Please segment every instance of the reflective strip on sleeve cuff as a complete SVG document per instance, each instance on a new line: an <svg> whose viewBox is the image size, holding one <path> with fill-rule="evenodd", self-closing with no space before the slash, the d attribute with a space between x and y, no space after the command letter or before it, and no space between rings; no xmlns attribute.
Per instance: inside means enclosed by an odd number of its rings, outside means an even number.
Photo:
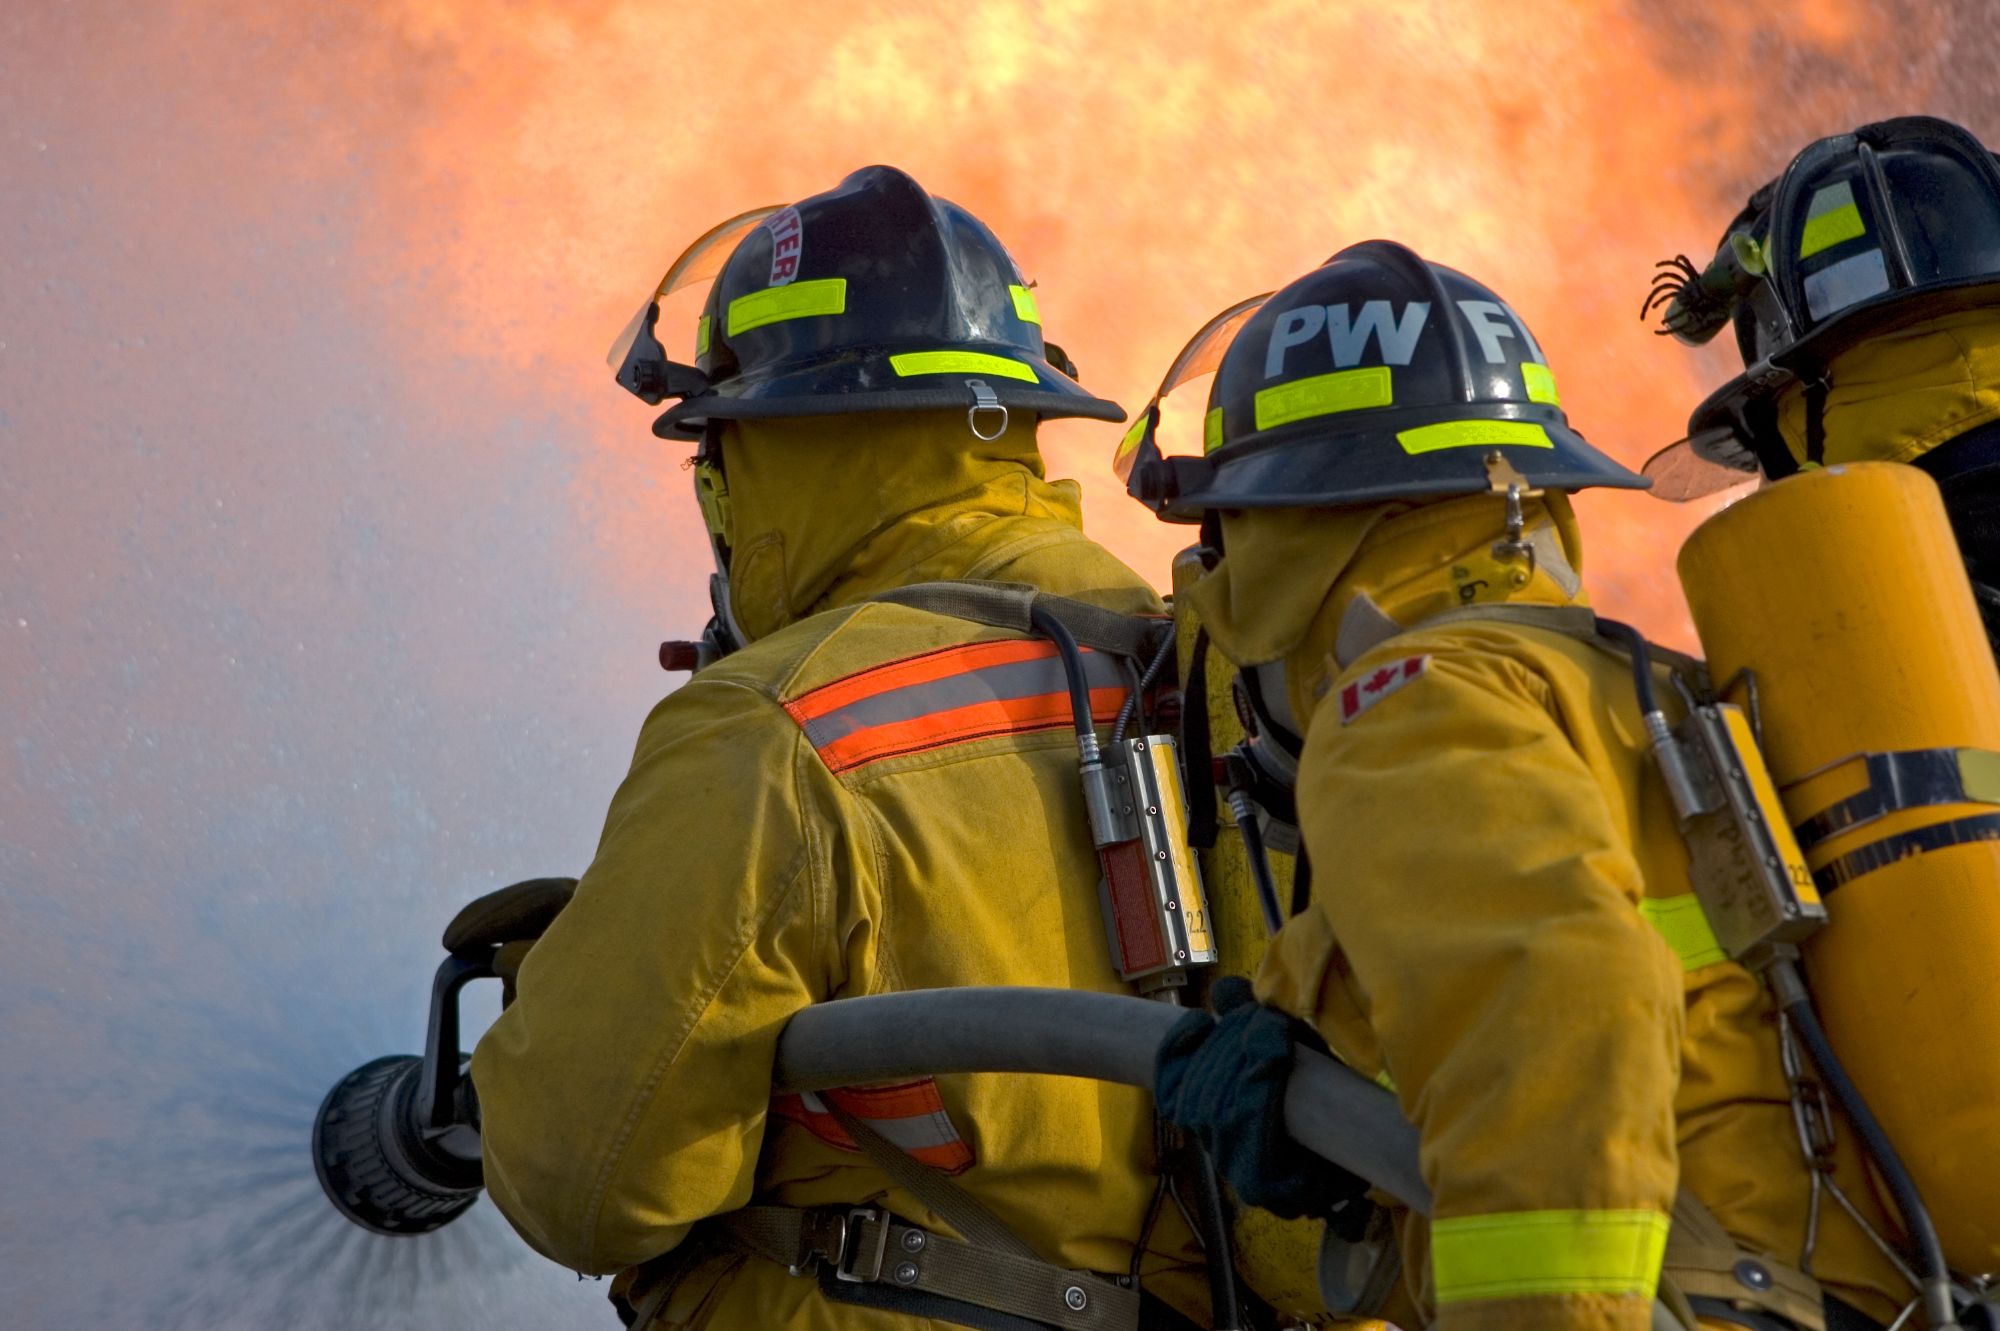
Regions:
<svg viewBox="0 0 2000 1331"><path fill-rule="evenodd" d="M1727 955L1720 946L1696 896L1689 893L1665 898L1644 898L1639 903L1639 910L1677 956L1686 971L1728 960Z"/></svg>
<svg viewBox="0 0 2000 1331"><path fill-rule="evenodd" d="M1656 1291L1669 1225L1668 1216L1649 1210L1547 1210L1442 1219L1432 1224L1432 1266L1437 1303L1527 1296L1581 1294L1632 1295L1651 1299Z"/></svg>

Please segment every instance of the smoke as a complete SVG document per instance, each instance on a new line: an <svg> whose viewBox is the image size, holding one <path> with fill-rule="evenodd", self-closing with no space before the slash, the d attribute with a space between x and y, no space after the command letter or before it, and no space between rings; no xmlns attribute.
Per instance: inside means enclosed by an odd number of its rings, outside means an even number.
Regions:
<svg viewBox="0 0 2000 1331"><path fill-rule="evenodd" d="M369 7L83 1L0 12L0 711L9 721L0 796L0 1301L29 1329L118 1320L165 1327L570 1325L597 1316L598 1291L528 1255L488 1207L421 1241L368 1237L319 1207L304 1142L320 1093L354 1064L418 1046L437 930L461 901L507 880L580 868L646 708L665 689L651 647L700 623L706 558L676 450L650 437L647 410L612 387L600 354L682 244L727 213L824 189L859 164L892 161L989 220L1035 279L1046 324L1095 388L1136 408L1187 335L1220 307L1293 278L1347 242L1389 235L1488 281L1522 309L1555 367L1573 422L1628 463L1677 438L1689 407L1735 367L1652 338L1635 316L1654 259L1706 252L1744 195L1809 137L1886 114L1928 109L1997 132L1993 61L1987 5L1586 3L1165 6L1097 0L1060 5L381 3ZM1667 553L1696 517L1640 497L1586 498L1592 591L1605 609L1687 640ZM1046 432L1054 469L1084 480L1090 525L1160 581L1184 532L1154 524L1108 477L1115 428L1063 423Z"/></svg>

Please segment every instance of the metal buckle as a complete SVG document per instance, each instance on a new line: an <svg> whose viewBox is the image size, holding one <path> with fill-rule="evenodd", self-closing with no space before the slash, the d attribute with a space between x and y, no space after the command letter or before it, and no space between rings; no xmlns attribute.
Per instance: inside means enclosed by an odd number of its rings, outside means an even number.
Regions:
<svg viewBox="0 0 2000 1331"><path fill-rule="evenodd" d="M805 1213L804 1226L795 1260L787 1269L792 1276L800 1276L821 1261L837 1263L845 1247L848 1230L847 1217L820 1210L810 1210Z"/></svg>
<svg viewBox="0 0 2000 1331"><path fill-rule="evenodd" d="M857 1207L848 1209L844 1224L841 1249L834 1263L836 1280L849 1283L869 1283L879 1281L888 1243L890 1228L887 1213L880 1208ZM866 1256L865 1267L859 1260L863 1226L870 1221L877 1222L877 1233Z"/></svg>

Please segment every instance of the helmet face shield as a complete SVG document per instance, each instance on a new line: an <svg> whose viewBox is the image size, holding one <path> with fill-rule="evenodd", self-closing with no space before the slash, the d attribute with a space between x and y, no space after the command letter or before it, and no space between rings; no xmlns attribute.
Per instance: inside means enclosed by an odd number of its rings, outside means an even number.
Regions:
<svg viewBox="0 0 2000 1331"><path fill-rule="evenodd" d="M650 298L640 306L607 353L607 360L620 384L655 406L666 394L669 360L654 331L667 299L677 291L714 278L745 234L780 210L781 205L772 205L743 212L711 228L695 241L669 267ZM706 354L709 337L709 316L703 314L694 338L697 359Z"/></svg>
<svg viewBox="0 0 2000 1331"><path fill-rule="evenodd" d="M1215 372L1235 335L1271 295L1265 293L1240 301L1214 317L1188 341L1171 364L1155 394L1121 440L1113 460L1114 473L1130 487L1135 470L1160 466L1162 454L1157 435L1163 402L1175 390L1196 379ZM1204 453L1220 440L1211 441L1204 430Z"/></svg>
<svg viewBox="0 0 2000 1331"><path fill-rule="evenodd" d="M1713 495L1760 479L1756 458L1738 440L1733 430L1714 430L1699 439L1684 439L1657 452L1642 466L1642 474L1653 483L1650 493L1655 497L1672 503L1684 503Z"/></svg>

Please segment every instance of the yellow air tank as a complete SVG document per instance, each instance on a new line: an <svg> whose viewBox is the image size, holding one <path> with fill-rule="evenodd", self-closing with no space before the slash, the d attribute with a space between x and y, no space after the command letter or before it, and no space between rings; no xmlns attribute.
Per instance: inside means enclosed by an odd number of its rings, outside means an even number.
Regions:
<svg viewBox="0 0 2000 1331"><path fill-rule="evenodd" d="M1766 758L1826 901L1830 923L1804 945L1806 971L1831 1041L1907 1164L1932 1212L1951 1266L1967 1275L2000 1270L2000 680L1938 491L1924 472L1898 464L1864 463L1807 471L1769 486L1709 519L1690 537L1679 558L1680 575L1718 688L1744 669L1754 671Z"/></svg>

